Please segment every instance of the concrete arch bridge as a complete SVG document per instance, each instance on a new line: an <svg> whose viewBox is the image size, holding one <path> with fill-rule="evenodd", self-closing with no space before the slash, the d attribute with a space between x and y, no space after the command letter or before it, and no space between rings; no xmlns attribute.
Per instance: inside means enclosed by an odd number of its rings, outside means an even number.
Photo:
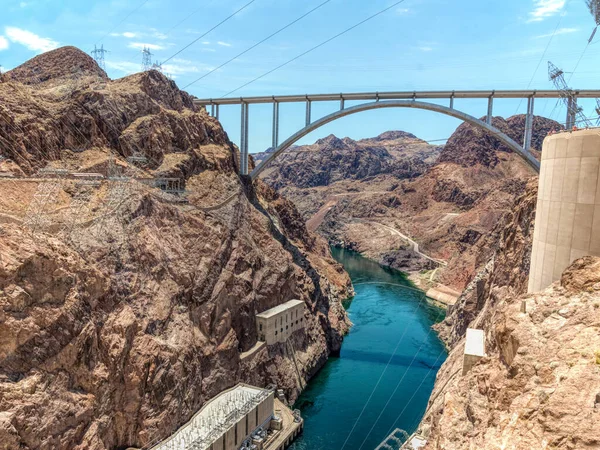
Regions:
<svg viewBox="0 0 600 450"><path fill-rule="evenodd" d="M327 124L343 117L365 111L386 108L412 108L432 111L453 117L480 128L493 135L520 156L535 172L539 172L540 165L530 152L533 128L534 106L535 98L561 98L561 92L554 90L507 90L503 91L433 91L354 93L249 97L210 99L195 99L194 103L198 106L210 108L210 114L219 119L219 105L240 105L241 111L240 174L250 176L253 181L271 162L299 140L313 131ZM248 132L249 104L273 104L272 127L272 146L275 150L249 174L248 169ZM527 109L525 131L522 145L518 143L492 125L493 106L495 98L527 99ZM279 103L306 103L305 127L279 144ZM454 108L455 98L487 99L488 105L485 121ZM339 110L317 120L312 121L312 103L319 101L339 101ZM600 97L600 90L572 90L574 102L579 98L593 98ZM575 124L574 108L570 108L565 122L568 129ZM449 106L443 106L426 100L445 100L449 100ZM345 101L365 101L355 106L345 107Z"/></svg>

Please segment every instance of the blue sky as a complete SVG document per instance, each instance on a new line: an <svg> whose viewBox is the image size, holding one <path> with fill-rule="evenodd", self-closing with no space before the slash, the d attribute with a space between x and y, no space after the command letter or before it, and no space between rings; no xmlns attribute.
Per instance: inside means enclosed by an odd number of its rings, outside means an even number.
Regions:
<svg viewBox="0 0 600 450"><path fill-rule="evenodd" d="M547 59L569 72L576 66L595 24L583 0L405 0L402 4L266 77L236 92L234 96L399 90L446 89L499 89L552 88L547 76ZM248 0L169 1L165 0L2 0L3 13L0 19L0 66L7 70L44 51L64 45L74 45L88 52L101 43L111 52L106 55L107 73L115 79L140 70L141 48L145 45L151 48L157 61L165 60L244 5ZM288 29L187 89L191 94L202 98L219 97L395 2L391 0L332 0ZM164 68L183 87L321 3L324 0L255 0L251 5L168 62ZM459 124L457 120L429 112L406 110L369 111L337 121L307 136L302 142L311 142L330 133L355 138L370 137L392 129L408 130L427 140L446 139ZM587 49L575 73L567 75L573 88L598 88L600 69L600 35ZM250 111L250 152L261 151L270 145L271 133L270 105L252 105ZM303 127L304 111L302 106L282 105L281 140ZM232 140L239 141L239 106L221 108L221 119ZM525 111L526 104L511 100L496 100L494 115L508 116ZM564 108L555 108L556 101L537 100L536 113L564 120ZM456 101L456 107L476 116L483 116L487 110L485 100ZM323 103L314 105L313 118L335 111L338 104ZM595 116L591 102L584 103L588 116ZM548 50L535 76L534 71L550 41Z"/></svg>

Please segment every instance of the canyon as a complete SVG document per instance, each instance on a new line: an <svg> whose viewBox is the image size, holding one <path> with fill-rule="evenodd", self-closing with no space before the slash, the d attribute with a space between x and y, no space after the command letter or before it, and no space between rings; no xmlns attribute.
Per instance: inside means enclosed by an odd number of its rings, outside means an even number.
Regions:
<svg viewBox="0 0 600 450"><path fill-rule="evenodd" d="M414 273L413 281L423 288L442 285L456 298L491 255L492 249L477 244L492 232L524 189L526 183L534 174L521 159L494 137L468 124L461 124L444 146L431 145L409 133L398 131L387 132L375 138L357 141L330 136L308 146L294 147L264 172L263 180L295 204L311 229L316 230L332 244L349 248L390 267ZM491 124L519 142L523 134L525 116L518 115L506 119L494 117ZM556 121L535 116L532 145L534 154L539 156L543 139L550 131L562 128ZM259 162L265 154L257 154L256 158Z"/></svg>
<svg viewBox="0 0 600 450"><path fill-rule="evenodd" d="M173 433L209 400L239 382L260 386L276 385L293 404L305 386L340 348L352 325L342 302L355 294L349 275L332 257L329 244L357 251L384 266L409 272L417 287L442 289L450 298L445 319L433 327L450 352L439 371L418 432L428 437L427 449L588 449L600 447L597 423L600 388L600 258L578 258L556 282L542 292L526 294L539 180L521 160L494 137L463 123L444 145L432 145L405 131L389 131L374 138L356 140L329 135L312 145L295 147L276 161L256 183L239 174L239 152L221 125L173 82L154 69L112 81L86 53L69 46L42 54L1 76L0 83L0 421L0 449L110 449L147 448ZM293 299L305 302L305 331L291 334L292 358L283 343L258 347L255 315ZM487 353L473 369L461 377L466 328L483 329ZM491 124L518 141L524 134L525 116L494 117ZM548 118L534 117L533 153L539 158L544 136L561 126ZM370 269L386 282L400 276L379 266ZM407 299L425 297L402 278ZM156 181L178 184L175 191L157 188ZM370 356L366 348L354 357Z"/></svg>

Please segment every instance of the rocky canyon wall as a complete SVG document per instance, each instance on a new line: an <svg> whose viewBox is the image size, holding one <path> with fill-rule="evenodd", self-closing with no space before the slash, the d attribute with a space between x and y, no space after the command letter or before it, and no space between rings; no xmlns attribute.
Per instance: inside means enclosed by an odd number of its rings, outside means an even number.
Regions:
<svg viewBox="0 0 600 450"><path fill-rule="evenodd" d="M349 324L341 303L351 292L349 277L330 255L326 241L308 231L294 206L261 182L253 186L236 175L236 149L216 120L192 105L191 98L158 72L151 71L111 82L86 54L69 47L44 54L3 76L0 86L0 170L11 170L17 177L0 180L0 449L108 449L141 448L169 435L214 395L242 380L262 386L274 382L293 399L300 391L292 363L282 347L264 349L242 361L241 356L257 343L255 314L294 298L306 301L306 330L292 336L302 378L307 379L323 365L330 353L338 351ZM29 206L42 180L22 177L46 166L78 172L114 172L134 178L174 177L181 179L188 195L186 203L137 181L113 182L91 188L84 208L78 209L75 228L66 227L75 199L83 188L72 179L59 180L59 190L42 212L49 225L33 233L25 224ZM148 161L137 168L125 157L144 154Z"/></svg>
<svg viewBox="0 0 600 450"><path fill-rule="evenodd" d="M499 228L496 250L484 268L470 284L439 329L452 351L438 374L434 390L420 428L428 437L427 449L591 449L600 447L600 430L598 426L600 383L600 264L599 258L587 257L576 261L564 273L561 280L542 292L526 295L538 183L532 181ZM464 333L467 327L485 330L486 356L466 375L462 376ZM490 237L486 245L494 245Z"/></svg>

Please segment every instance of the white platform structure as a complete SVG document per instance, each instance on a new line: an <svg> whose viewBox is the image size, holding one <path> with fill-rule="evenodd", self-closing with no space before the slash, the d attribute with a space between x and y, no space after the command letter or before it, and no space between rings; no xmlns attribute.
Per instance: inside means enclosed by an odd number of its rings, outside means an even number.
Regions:
<svg viewBox="0 0 600 450"><path fill-rule="evenodd" d="M474 365L482 358L485 357L485 335L483 330L473 329L467 329L465 347L463 361L463 370L462 374L464 375L469 372Z"/></svg>
<svg viewBox="0 0 600 450"><path fill-rule="evenodd" d="M224 391L209 402L193 416L191 420L180 428L171 437L151 448L155 450L184 450L188 449L207 450L238 450L242 444L258 432L265 432L270 427L270 423L274 413L274 391L270 389L263 389L243 384L239 384L233 388Z"/></svg>

